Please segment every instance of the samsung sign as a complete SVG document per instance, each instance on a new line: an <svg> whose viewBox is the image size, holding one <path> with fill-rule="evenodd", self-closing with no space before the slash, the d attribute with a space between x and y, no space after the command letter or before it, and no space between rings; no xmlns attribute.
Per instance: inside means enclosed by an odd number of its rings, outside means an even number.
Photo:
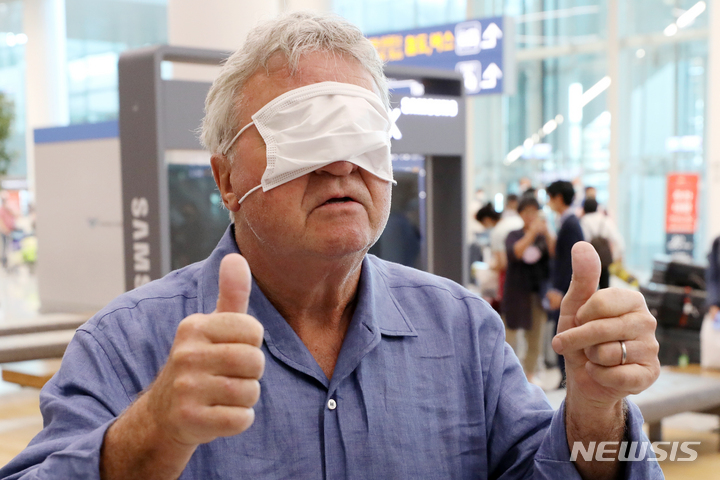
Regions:
<svg viewBox="0 0 720 480"><path fill-rule="evenodd" d="M452 70L462 73L466 93L471 95L504 93L512 94L516 91L514 49L514 23L510 17L491 17L421 29L416 29L390 33L369 37L382 59L390 65L400 65Z"/></svg>

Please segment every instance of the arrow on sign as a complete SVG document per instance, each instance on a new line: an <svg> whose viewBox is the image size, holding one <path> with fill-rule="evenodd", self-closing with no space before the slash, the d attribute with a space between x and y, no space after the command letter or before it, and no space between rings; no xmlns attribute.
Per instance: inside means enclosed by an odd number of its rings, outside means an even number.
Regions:
<svg viewBox="0 0 720 480"><path fill-rule="evenodd" d="M398 127L396 123L399 118L401 114L401 108L395 108L390 111L391 123L390 134L393 139L398 140L402 139L402 134Z"/></svg>
<svg viewBox="0 0 720 480"><path fill-rule="evenodd" d="M486 28L482 35L481 47L483 50L492 49L496 47L499 39L503 37L503 33L501 29L494 23L490 23Z"/></svg>
<svg viewBox="0 0 720 480"><path fill-rule="evenodd" d="M491 63L483 73L481 82L481 89L486 90L492 89L496 88L497 84L497 80L503 76L502 70L494 63Z"/></svg>

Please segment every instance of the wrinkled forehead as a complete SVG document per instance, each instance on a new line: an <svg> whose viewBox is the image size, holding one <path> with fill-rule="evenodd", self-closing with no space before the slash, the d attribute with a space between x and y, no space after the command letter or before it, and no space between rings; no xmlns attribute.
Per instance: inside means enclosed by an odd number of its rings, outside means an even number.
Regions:
<svg viewBox="0 0 720 480"><path fill-rule="evenodd" d="M270 57L265 68L260 68L250 76L239 93L237 106L240 114L240 126L249 123L252 116L265 105L286 92L311 84L329 81L353 84L368 89L380 97L379 89L375 83L371 74L356 59L332 52L311 52L301 56L295 70L289 65L285 56L279 52Z"/></svg>

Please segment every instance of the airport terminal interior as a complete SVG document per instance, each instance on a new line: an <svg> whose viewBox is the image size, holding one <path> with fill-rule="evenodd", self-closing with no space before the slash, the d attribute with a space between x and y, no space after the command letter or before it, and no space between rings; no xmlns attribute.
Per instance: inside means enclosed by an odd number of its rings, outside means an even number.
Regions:
<svg viewBox="0 0 720 480"><path fill-rule="evenodd" d="M503 318L508 340L529 382L541 388L556 410L565 399L564 366L552 346L562 292L552 283L562 268L555 253L570 221L601 258L599 287L638 291L657 322L660 374L655 384L630 398L643 413L644 427L666 479L718 479L720 465L720 0L66 0L0 0L0 437L0 469L21 453L42 428L41 389L54 376L77 329L117 296L210 256L230 223L211 169L211 156L198 139L206 94L228 55L242 46L246 35L258 23L298 9L335 13L360 28L384 62L390 97L390 159L395 180L387 225L369 254L449 279L485 300ZM524 294L533 300L522 313L513 303ZM532 277L531 284L516 281L519 273Z"/></svg>

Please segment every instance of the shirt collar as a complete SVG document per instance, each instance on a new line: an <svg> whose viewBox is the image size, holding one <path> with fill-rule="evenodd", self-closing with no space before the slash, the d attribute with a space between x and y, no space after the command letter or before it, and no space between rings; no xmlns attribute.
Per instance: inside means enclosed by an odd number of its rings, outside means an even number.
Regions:
<svg viewBox="0 0 720 480"><path fill-rule="evenodd" d="M373 256L367 255L363 260L360 281L358 287L358 303L356 307L355 314L362 323L372 330L376 328L384 335L393 336L417 336L417 333L408 317L393 294L387 280L387 267L380 260ZM199 297L201 304L201 311L207 314L215 310L219 291L218 285L220 263L227 254L240 252L236 243L234 233L234 224L231 224L214 250L205 262L199 286ZM253 280L252 292L256 292L263 298L255 297L251 292L251 306L257 299L259 304L269 303Z"/></svg>
<svg viewBox="0 0 720 480"><path fill-rule="evenodd" d="M336 383L353 371L359 361L380 342L381 336L418 336L416 331L388 285L386 266L377 257L367 255L363 260L361 274L357 292L358 299L354 314L348 329L332 382ZM265 340L271 353L287 365L316 379L327 387L329 383L310 353L294 331L264 295L253 279L248 312L262 323L265 329ZM201 311L207 314L215 310L219 291L218 285L220 264L225 255L232 253L240 253L234 237L234 225L230 225L222 239L205 263L198 288Z"/></svg>

